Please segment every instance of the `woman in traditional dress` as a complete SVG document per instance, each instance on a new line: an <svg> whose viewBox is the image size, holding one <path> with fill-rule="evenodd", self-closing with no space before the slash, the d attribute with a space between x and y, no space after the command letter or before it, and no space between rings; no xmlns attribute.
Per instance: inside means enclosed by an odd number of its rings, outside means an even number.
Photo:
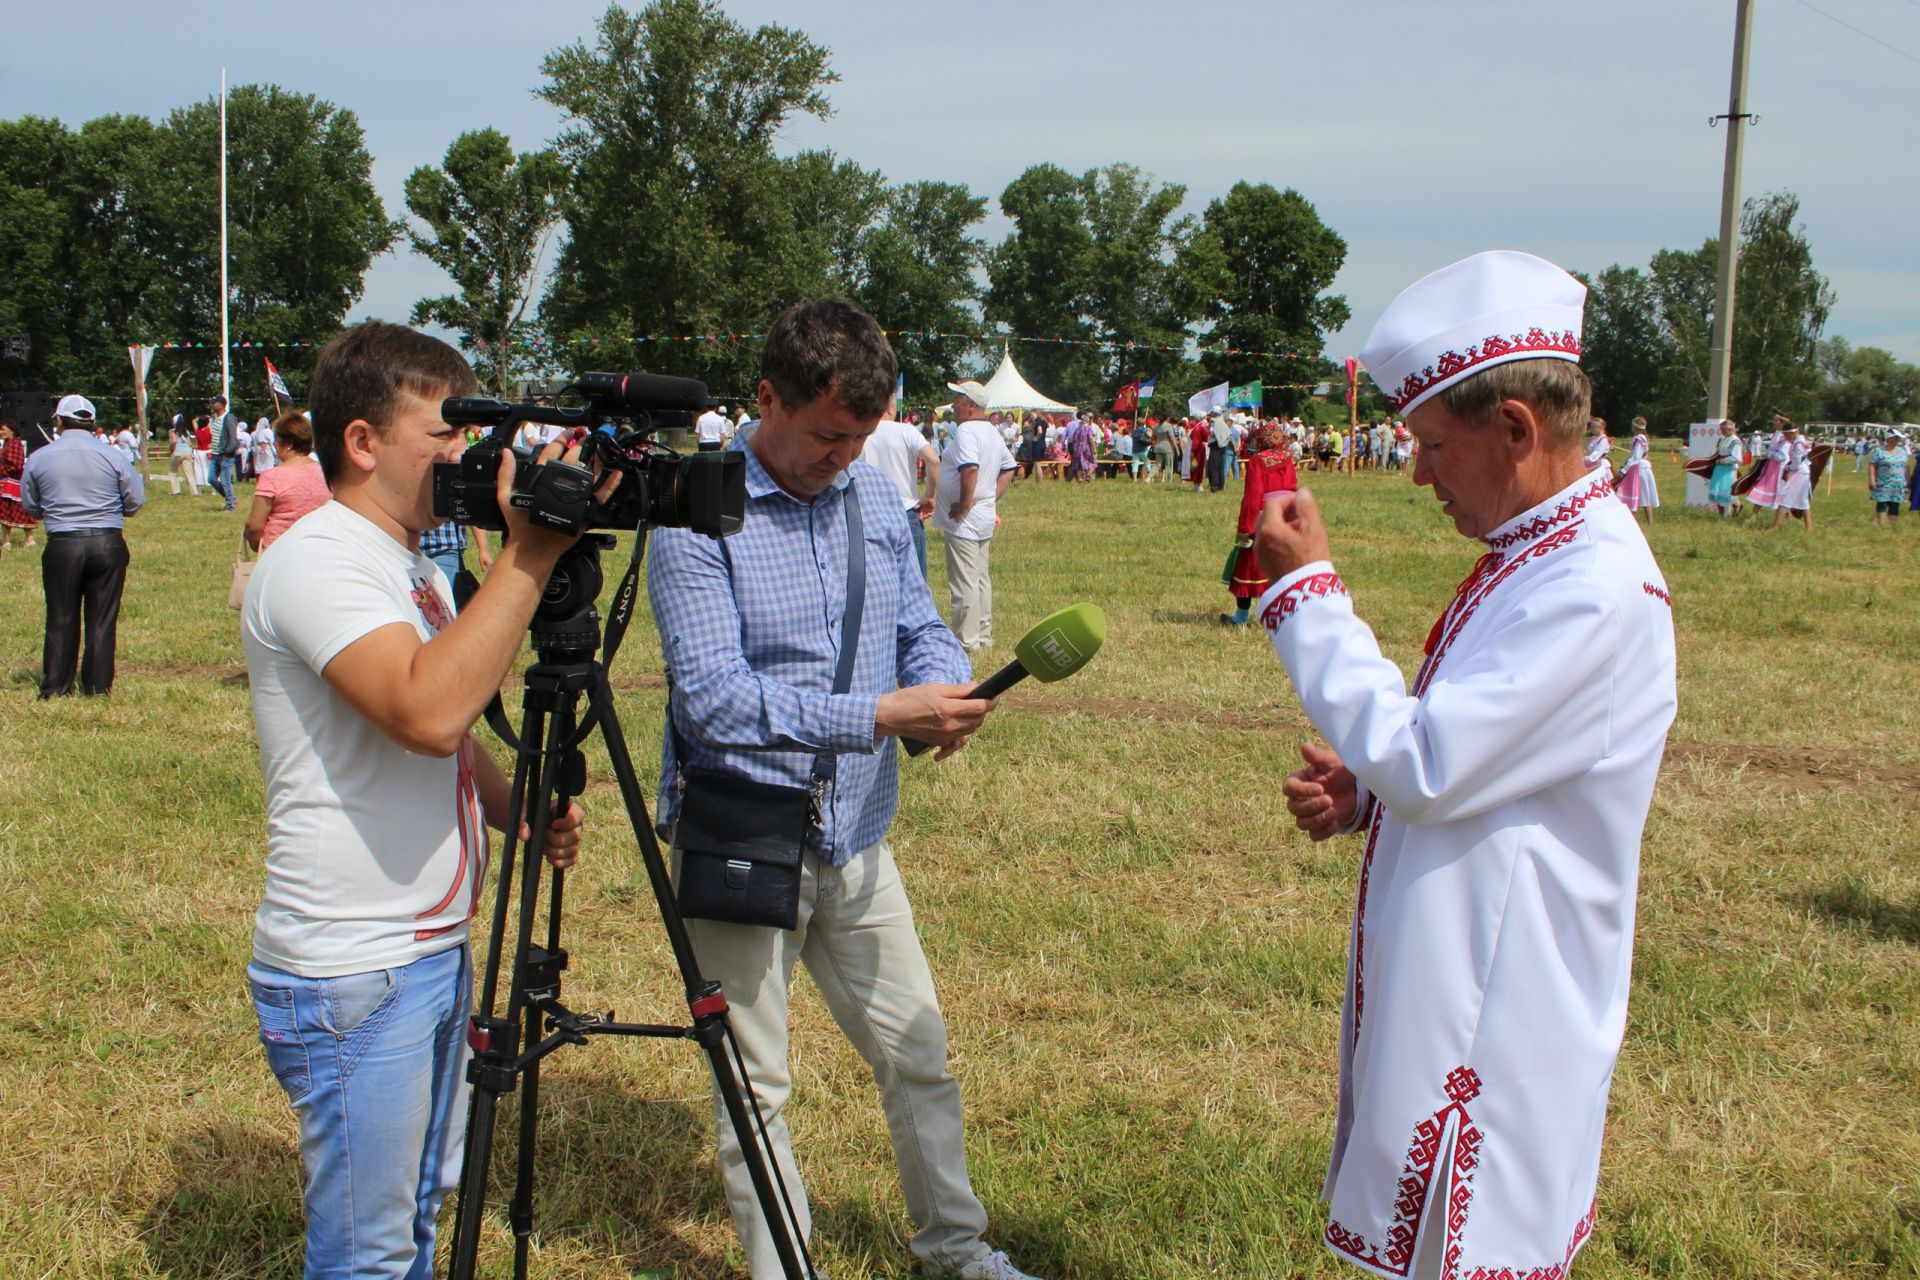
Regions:
<svg viewBox="0 0 1920 1280"><path fill-rule="evenodd" d="M1720 436L1716 439L1713 455L1713 466L1708 489L1708 502L1724 517L1732 515L1736 500L1731 492L1741 464L1744 448L1733 420L1723 420L1720 426Z"/></svg>
<svg viewBox="0 0 1920 1280"><path fill-rule="evenodd" d="M1220 613L1221 623L1238 627L1247 624L1251 603L1271 585L1258 566L1253 547L1255 530L1267 497L1276 492L1297 490L1297 475L1287 438L1277 424L1265 424L1253 431L1251 456L1246 459L1243 495L1233 550L1229 554L1222 580L1234 596L1237 607L1235 614Z"/></svg>
<svg viewBox="0 0 1920 1280"><path fill-rule="evenodd" d="M1622 470L1618 487L1618 495L1629 510L1637 513L1645 510L1649 526L1653 519L1653 512L1659 505L1658 487L1650 459L1650 441L1645 417L1636 417L1632 420L1634 429L1627 460Z"/></svg>
<svg viewBox="0 0 1920 1280"><path fill-rule="evenodd" d="M1208 452L1209 426L1204 418L1193 425L1189 433L1189 464L1187 478L1192 485L1195 493L1201 492L1205 479Z"/></svg>
<svg viewBox="0 0 1920 1280"><path fill-rule="evenodd" d="M1094 471L1096 427L1086 421L1077 421L1069 428L1069 448L1070 458L1069 479L1081 482L1090 482Z"/></svg>
<svg viewBox="0 0 1920 1280"><path fill-rule="evenodd" d="M1793 424L1783 415L1776 415L1773 422L1774 432L1766 447L1764 461L1756 449L1756 468L1735 490L1755 509L1775 507L1782 473L1791 452L1786 430Z"/></svg>
<svg viewBox="0 0 1920 1280"><path fill-rule="evenodd" d="M1605 468L1610 471L1610 454L1612 447L1611 441L1607 434L1605 420L1594 416L1589 423L1590 435L1586 457L1586 466L1590 471Z"/></svg>
<svg viewBox="0 0 1920 1280"><path fill-rule="evenodd" d="M1908 493L1907 470L1910 454L1905 445L1905 437L1898 429L1888 427L1882 444L1872 450L1868 456L1871 496L1875 504L1875 524L1885 523L1890 529L1896 523L1902 500Z"/></svg>
<svg viewBox="0 0 1920 1280"><path fill-rule="evenodd" d="M1776 514L1772 529L1777 529L1785 515L1790 512L1802 521L1807 529L1811 531L1811 461L1813 446L1796 425L1783 419L1777 421L1785 421L1784 454L1780 466L1780 477L1773 503Z"/></svg>
<svg viewBox="0 0 1920 1280"><path fill-rule="evenodd" d="M21 503L21 482L27 455L25 444L10 421L0 421L0 551L12 551L15 530L25 530L24 546L35 547L35 520L28 515Z"/></svg>

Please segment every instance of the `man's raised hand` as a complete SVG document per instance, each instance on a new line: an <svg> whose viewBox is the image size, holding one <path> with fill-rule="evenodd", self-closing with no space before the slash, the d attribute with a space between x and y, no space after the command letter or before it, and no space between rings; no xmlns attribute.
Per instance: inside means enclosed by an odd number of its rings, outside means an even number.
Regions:
<svg viewBox="0 0 1920 1280"><path fill-rule="evenodd" d="M1268 497L1262 507L1255 534L1256 560L1263 574L1275 581L1308 564L1331 559L1330 545L1315 499L1309 490L1278 492Z"/></svg>

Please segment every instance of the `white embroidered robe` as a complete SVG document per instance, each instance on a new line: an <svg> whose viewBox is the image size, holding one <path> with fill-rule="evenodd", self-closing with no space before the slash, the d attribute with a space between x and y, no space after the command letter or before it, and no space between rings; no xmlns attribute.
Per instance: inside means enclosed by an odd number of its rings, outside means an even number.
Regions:
<svg viewBox="0 0 1920 1280"><path fill-rule="evenodd" d="M1314 726L1362 784L1357 827L1368 831L1359 880L1340 1043L1341 1093L1326 1190L1329 1247L1379 1276L1407 1276L1427 1213L1445 1213L1436 1235L1451 1280L1558 1279L1590 1231L1608 1089L1624 1029L1641 837L1676 700L1671 598L1640 530L1603 475L1590 474L1487 537L1488 551L1441 618L1413 692L1382 653L1330 563L1313 563L1278 581L1260 598L1260 616ZM1447 1183L1447 1205L1428 1202L1438 1181Z"/></svg>

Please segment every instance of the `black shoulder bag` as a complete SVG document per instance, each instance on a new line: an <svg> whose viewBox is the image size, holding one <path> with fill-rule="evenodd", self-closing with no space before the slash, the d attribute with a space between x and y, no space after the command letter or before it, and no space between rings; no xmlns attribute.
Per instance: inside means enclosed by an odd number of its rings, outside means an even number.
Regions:
<svg viewBox="0 0 1920 1280"><path fill-rule="evenodd" d="M797 925L802 856L810 833L822 822L822 806L835 776L837 758L831 751L816 754L808 787L790 787L686 766L687 752L669 706L668 717L680 760L681 804L673 841L682 858L676 896L683 917L792 929ZM832 692L837 695L850 691L864 603L864 544L860 509L852 482L843 490L848 536L847 582L842 641Z"/></svg>

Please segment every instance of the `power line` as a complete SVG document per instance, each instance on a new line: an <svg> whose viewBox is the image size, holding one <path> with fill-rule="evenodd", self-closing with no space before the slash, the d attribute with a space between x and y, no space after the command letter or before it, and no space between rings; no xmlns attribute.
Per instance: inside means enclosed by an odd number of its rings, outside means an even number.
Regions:
<svg viewBox="0 0 1920 1280"><path fill-rule="evenodd" d="M1920 66L1920 57L1916 57L1899 48L1824 10L1806 0L1796 0L1804 7L1826 18L1883 48L1915 64ZM1919 8L1920 0L1908 0Z"/></svg>

